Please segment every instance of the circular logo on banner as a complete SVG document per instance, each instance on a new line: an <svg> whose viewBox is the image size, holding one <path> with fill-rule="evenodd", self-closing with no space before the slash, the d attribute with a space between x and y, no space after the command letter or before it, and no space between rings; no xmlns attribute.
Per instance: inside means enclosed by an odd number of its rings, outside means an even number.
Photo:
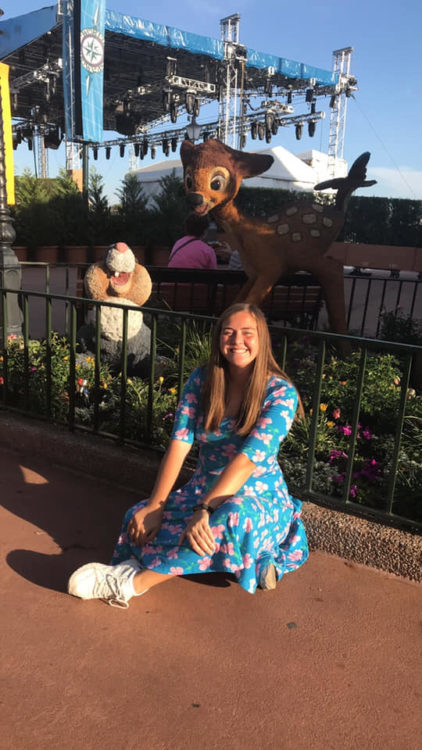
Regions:
<svg viewBox="0 0 422 750"><path fill-rule="evenodd" d="M102 71L104 62L104 36L97 30L93 28L86 28L81 31L81 63L89 72L93 73Z"/></svg>

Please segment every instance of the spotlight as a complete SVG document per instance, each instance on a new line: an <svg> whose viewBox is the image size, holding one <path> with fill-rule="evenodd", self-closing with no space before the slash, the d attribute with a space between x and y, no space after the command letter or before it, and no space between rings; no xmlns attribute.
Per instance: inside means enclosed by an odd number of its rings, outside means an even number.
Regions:
<svg viewBox="0 0 422 750"><path fill-rule="evenodd" d="M167 138L164 138L162 142L162 148L163 152L167 157L169 154L169 142Z"/></svg>
<svg viewBox="0 0 422 750"><path fill-rule="evenodd" d="M177 121L177 106L176 102L172 101L170 108L170 119L172 123L176 123Z"/></svg>
<svg viewBox="0 0 422 750"><path fill-rule="evenodd" d="M267 143L270 143L272 138L272 134L271 130L267 129L266 130L265 135L265 139Z"/></svg>
<svg viewBox="0 0 422 750"><path fill-rule="evenodd" d="M62 136L60 132L58 127L53 129L49 129L44 136L44 143L46 148L58 149L60 145L62 140Z"/></svg>
<svg viewBox="0 0 422 750"><path fill-rule="evenodd" d="M305 98L305 100L307 103L311 103L313 99L314 93L314 89L312 88L308 88L306 91Z"/></svg>
<svg viewBox="0 0 422 750"><path fill-rule="evenodd" d="M253 121L251 125L251 135L252 139L256 139L257 138L258 130L258 125L256 121Z"/></svg>
<svg viewBox="0 0 422 750"><path fill-rule="evenodd" d="M31 151L33 150L33 143L32 138L28 138L28 150Z"/></svg>
<svg viewBox="0 0 422 750"><path fill-rule="evenodd" d="M176 152L177 150L178 141L177 137L173 137L171 140L171 148L172 152Z"/></svg>
<svg viewBox="0 0 422 750"><path fill-rule="evenodd" d="M22 133L20 128L19 127L16 131L16 141L18 145L22 142Z"/></svg>
<svg viewBox="0 0 422 750"><path fill-rule="evenodd" d="M316 127L316 122L314 121L309 121L308 124L308 133L310 137L313 137L315 133Z"/></svg>
<svg viewBox="0 0 422 750"><path fill-rule="evenodd" d="M98 158L98 147L93 147L93 156L94 160L97 160Z"/></svg>
<svg viewBox="0 0 422 750"><path fill-rule="evenodd" d="M145 138L144 137L142 144L142 155L145 156L147 155L148 151L148 140Z"/></svg>
<svg viewBox="0 0 422 750"><path fill-rule="evenodd" d="M287 103L290 104L292 103L293 98L293 94L291 90L290 89L287 95Z"/></svg>
<svg viewBox="0 0 422 750"><path fill-rule="evenodd" d="M138 142L134 144L134 154L136 158L139 156L140 150L140 145Z"/></svg>
<svg viewBox="0 0 422 750"><path fill-rule="evenodd" d="M155 159L156 153L156 149L155 145L151 145L150 154L151 155L151 159Z"/></svg>
<svg viewBox="0 0 422 750"><path fill-rule="evenodd" d="M244 132L241 134L240 141L240 146L242 149L245 148L247 141L247 134L248 133Z"/></svg>
<svg viewBox="0 0 422 750"><path fill-rule="evenodd" d="M109 146L108 145L105 149L105 155L107 160L109 160L111 155L111 147Z"/></svg>
<svg viewBox="0 0 422 750"><path fill-rule="evenodd" d="M330 103L329 105L332 109L336 107L337 102L337 98L335 94L333 94L330 99Z"/></svg>
<svg viewBox="0 0 422 750"><path fill-rule="evenodd" d="M119 147L119 149L120 157L124 157L125 151L125 144L123 143L121 143Z"/></svg>
<svg viewBox="0 0 422 750"><path fill-rule="evenodd" d="M314 100L311 104L311 113L314 114L315 114L316 110L316 103Z"/></svg>
<svg viewBox="0 0 422 750"><path fill-rule="evenodd" d="M345 94L346 98L350 98L351 97L353 92L352 89L348 88L347 88L345 92Z"/></svg>
<svg viewBox="0 0 422 750"><path fill-rule="evenodd" d="M267 111L265 115L265 123L267 130L271 130L272 125L274 121L274 116L273 112Z"/></svg>
<svg viewBox="0 0 422 750"><path fill-rule="evenodd" d="M299 140L301 139L303 131L303 123L301 122L299 123L297 123L295 129L296 139Z"/></svg>
<svg viewBox="0 0 422 750"><path fill-rule="evenodd" d="M203 142L205 142L209 139L209 135L208 131L203 131L202 138L203 136Z"/></svg>
<svg viewBox="0 0 422 750"><path fill-rule="evenodd" d="M275 118L273 122L271 127L271 131L273 135L277 135L279 127L279 121Z"/></svg>
<svg viewBox="0 0 422 750"><path fill-rule="evenodd" d="M259 140L263 140L265 136L265 127L264 123L259 123L258 126L258 136Z"/></svg>

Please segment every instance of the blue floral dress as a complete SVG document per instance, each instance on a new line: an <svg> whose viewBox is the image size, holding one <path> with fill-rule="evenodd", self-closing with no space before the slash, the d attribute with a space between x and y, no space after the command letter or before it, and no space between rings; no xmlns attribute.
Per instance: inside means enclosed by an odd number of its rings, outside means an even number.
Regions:
<svg viewBox="0 0 422 750"><path fill-rule="evenodd" d="M255 593L261 570L271 563L275 565L278 579L302 565L309 556L305 531L300 516L301 502L290 496L277 459L280 442L288 434L297 406L297 394L295 388L279 376L271 376L268 381L260 417L251 432L246 437L235 434L233 418L225 418L214 432L206 432L203 428L203 416L200 411L200 394L205 375L204 368L198 368L191 375L185 387L177 409L172 438L192 444L197 439L200 449L196 470L188 483L168 496L160 531L153 541L142 548L132 545L127 534L128 523L135 512L146 505L146 499L128 510L124 518L122 530L111 563L116 564L135 556L144 568L171 575L197 574L203 572L228 572L234 574L241 586L250 593ZM214 554L202 556L193 551L186 540L180 547L178 540L192 514L192 507L199 502L231 459L240 453L245 455L256 465L253 473L236 494L219 506L209 518L216 545Z"/></svg>

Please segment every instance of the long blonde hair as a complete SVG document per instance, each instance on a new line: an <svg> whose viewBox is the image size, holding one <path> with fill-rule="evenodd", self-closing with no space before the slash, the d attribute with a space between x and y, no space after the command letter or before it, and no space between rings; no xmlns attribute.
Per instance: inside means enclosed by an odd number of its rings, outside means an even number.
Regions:
<svg viewBox="0 0 422 750"><path fill-rule="evenodd" d="M250 303L236 303L226 309L220 317L215 327L212 341L210 358L206 370L206 374L202 397L202 407L204 415L204 424L205 430L210 431L217 429L225 414L229 372L228 362L220 352L220 337L222 329L230 316L239 312L247 312L255 319L259 346L258 353L254 361L244 398L239 412L235 421L236 432L240 435L247 435L255 424L259 416L267 385L268 377L274 374L280 375L290 383L290 379L280 368L273 355L270 335L264 314L259 307Z"/></svg>

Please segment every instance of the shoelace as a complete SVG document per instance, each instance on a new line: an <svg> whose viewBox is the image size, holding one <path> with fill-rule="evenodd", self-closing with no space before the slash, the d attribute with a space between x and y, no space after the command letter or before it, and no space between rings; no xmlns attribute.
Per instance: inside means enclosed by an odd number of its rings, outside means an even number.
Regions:
<svg viewBox="0 0 422 750"><path fill-rule="evenodd" d="M98 582L96 586L95 593L96 597L104 600L112 606L124 608L128 608L129 604L123 595L122 590L122 585L116 576L109 573L107 573L102 581Z"/></svg>

